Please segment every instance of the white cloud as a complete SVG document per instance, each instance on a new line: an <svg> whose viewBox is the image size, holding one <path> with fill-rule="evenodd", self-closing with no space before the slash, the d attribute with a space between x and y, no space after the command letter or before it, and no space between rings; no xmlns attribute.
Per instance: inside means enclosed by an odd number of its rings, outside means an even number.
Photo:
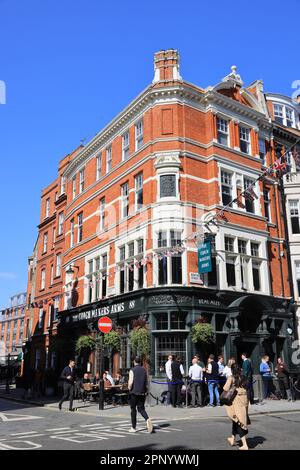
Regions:
<svg viewBox="0 0 300 470"><path fill-rule="evenodd" d="M10 272L0 272L0 279L7 280L14 280L18 278L16 277L18 277L16 273Z"/></svg>

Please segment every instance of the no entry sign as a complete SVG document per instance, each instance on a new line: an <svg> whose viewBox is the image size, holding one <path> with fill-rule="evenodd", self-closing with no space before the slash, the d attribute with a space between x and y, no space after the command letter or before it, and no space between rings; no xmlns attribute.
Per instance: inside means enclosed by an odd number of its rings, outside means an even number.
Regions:
<svg viewBox="0 0 300 470"><path fill-rule="evenodd" d="M101 332L106 333L110 332L112 328L112 322L110 318L106 316L101 318L100 318L98 322L98 328Z"/></svg>

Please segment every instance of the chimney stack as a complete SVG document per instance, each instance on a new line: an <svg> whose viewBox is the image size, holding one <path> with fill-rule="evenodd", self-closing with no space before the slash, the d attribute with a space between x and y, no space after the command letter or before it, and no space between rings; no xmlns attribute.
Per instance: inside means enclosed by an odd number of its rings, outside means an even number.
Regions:
<svg viewBox="0 0 300 470"><path fill-rule="evenodd" d="M182 80L179 70L179 60L180 60L178 51L173 49L168 49L168 50L156 52L154 56L154 69L155 73L153 81L154 84L160 82L178 80Z"/></svg>

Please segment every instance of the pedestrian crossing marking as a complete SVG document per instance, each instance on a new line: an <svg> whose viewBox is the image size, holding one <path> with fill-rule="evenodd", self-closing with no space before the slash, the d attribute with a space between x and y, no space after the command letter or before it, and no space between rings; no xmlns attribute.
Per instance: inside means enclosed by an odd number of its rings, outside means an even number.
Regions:
<svg viewBox="0 0 300 470"><path fill-rule="evenodd" d="M38 416L27 415L23 415L11 413L4 413L0 412L0 419L5 422L10 421L32 420L37 419L43 419L42 417Z"/></svg>

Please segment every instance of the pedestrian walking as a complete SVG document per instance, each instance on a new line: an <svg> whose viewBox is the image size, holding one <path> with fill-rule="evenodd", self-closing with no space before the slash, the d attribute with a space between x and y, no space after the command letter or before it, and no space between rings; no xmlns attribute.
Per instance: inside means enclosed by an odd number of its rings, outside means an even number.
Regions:
<svg viewBox="0 0 300 470"><path fill-rule="evenodd" d="M215 355L211 354L208 359L208 364L206 369L208 389L209 393L210 399L208 406L213 407L214 405L214 396L216 399L217 405L220 406L220 401L218 389L219 377L219 369L218 365L215 361Z"/></svg>
<svg viewBox="0 0 300 470"><path fill-rule="evenodd" d="M183 383L184 371L181 361L181 357L177 356L175 361L173 361L171 365L172 381L172 406L175 407L182 407L182 402L181 391Z"/></svg>
<svg viewBox="0 0 300 470"><path fill-rule="evenodd" d="M243 374L246 378L248 382L248 395L249 401L252 405L254 403L254 399L253 380L253 369L252 364L246 352L243 352L241 356L243 362L242 365L242 372Z"/></svg>
<svg viewBox="0 0 300 470"><path fill-rule="evenodd" d="M271 393L270 389L272 377L271 374L271 369L268 363L269 361L269 357L268 355L264 355L261 360L260 369L260 373L262 377L263 385L263 399L267 399Z"/></svg>
<svg viewBox="0 0 300 470"><path fill-rule="evenodd" d="M68 366L64 368L61 374L61 380L63 380L63 389L64 393L62 398L59 403L59 407L60 411L62 409L62 405L65 400L69 400L69 411L75 411L73 407L74 390L75 378L75 362L74 360L70 360Z"/></svg>
<svg viewBox="0 0 300 470"><path fill-rule="evenodd" d="M275 371L277 372L277 375L279 383L281 393L283 398L287 398L289 400L287 401L292 401L292 394L290 388L290 375L288 367L286 363L285 364L280 356L277 360L277 363Z"/></svg>
<svg viewBox="0 0 300 470"><path fill-rule="evenodd" d="M203 375L203 370L201 366L199 365L198 360L197 358L193 358L192 362L192 366L190 366L189 371L189 376L191 380L191 387L192 401L191 406L194 407L200 406L201 408L203 405L203 395L202 391ZM196 399L197 400L197 406L196 404Z"/></svg>
<svg viewBox="0 0 300 470"><path fill-rule="evenodd" d="M226 378L224 374L225 365L224 362L224 357L223 355L219 355L218 358L218 371L219 379L218 388L219 394L221 394L223 390L223 387L226 381Z"/></svg>
<svg viewBox="0 0 300 470"><path fill-rule="evenodd" d="M166 363L165 364L165 371L167 378L168 385L167 398L167 405L171 405L172 403L171 397L172 393L172 383L171 385L172 379L172 374L171 365L174 360L174 356L170 354Z"/></svg>
<svg viewBox="0 0 300 470"><path fill-rule="evenodd" d="M232 367L235 363L236 364L235 358L230 358L228 361L227 365L224 368L223 374L226 379L227 380L232 374Z"/></svg>
<svg viewBox="0 0 300 470"><path fill-rule="evenodd" d="M226 406L227 415L232 420L232 436L227 438L230 445L234 446L237 433L242 441L242 445L238 450L248 450L246 436L248 433L248 425L251 424L248 414L249 399L247 393L247 380L238 367L235 364L232 368L232 375L227 380L225 385L223 394L230 391L233 387L235 389L232 402Z"/></svg>
<svg viewBox="0 0 300 470"><path fill-rule="evenodd" d="M137 411L142 415L146 422L147 428L149 433L152 433L153 429L153 425L151 420L148 415L145 409L145 400L148 389L148 378L146 369L141 365L141 361L140 357L136 357L134 361L134 367L130 370L129 374L129 378L128 387L130 395L131 419L132 426L129 432L133 433L137 432L136 426L137 422Z"/></svg>

